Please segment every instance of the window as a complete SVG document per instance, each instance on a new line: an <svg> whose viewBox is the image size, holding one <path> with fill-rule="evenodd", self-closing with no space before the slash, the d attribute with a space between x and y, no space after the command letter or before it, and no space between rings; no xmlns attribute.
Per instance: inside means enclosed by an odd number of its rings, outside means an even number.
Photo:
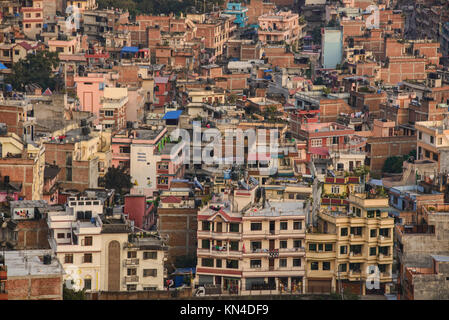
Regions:
<svg viewBox="0 0 449 320"><path fill-rule="evenodd" d="M210 240L206 239L202 239L202 247L200 248L205 249L210 249Z"/></svg>
<svg viewBox="0 0 449 320"><path fill-rule="evenodd" d="M325 244L325 251L332 251L333 249L333 248L332 244Z"/></svg>
<svg viewBox="0 0 449 320"><path fill-rule="evenodd" d="M135 258L137 257L137 251L128 251L127 255L128 259Z"/></svg>
<svg viewBox="0 0 449 320"><path fill-rule="evenodd" d="M237 223L230 223L229 226L229 232L239 232L239 224Z"/></svg>
<svg viewBox="0 0 449 320"><path fill-rule="evenodd" d="M318 250L319 252L323 251L323 244L318 244Z"/></svg>
<svg viewBox="0 0 449 320"><path fill-rule="evenodd" d="M425 156L426 158L430 158L430 152L427 150L425 150Z"/></svg>
<svg viewBox="0 0 449 320"><path fill-rule="evenodd" d="M287 248L287 240L284 240L280 241L280 248L284 249Z"/></svg>
<svg viewBox="0 0 449 320"><path fill-rule="evenodd" d="M284 221L281 221L280 224L280 230L287 230L288 228L288 222Z"/></svg>
<svg viewBox="0 0 449 320"><path fill-rule="evenodd" d="M251 242L251 249L253 252L261 249L262 247L262 242L260 241L255 241Z"/></svg>
<svg viewBox="0 0 449 320"><path fill-rule="evenodd" d="M311 141L312 147L321 147L322 145L322 139L312 139Z"/></svg>
<svg viewBox="0 0 449 320"><path fill-rule="evenodd" d="M280 259L279 262L279 266L280 268L285 267L287 267L287 259Z"/></svg>
<svg viewBox="0 0 449 320"><path fill-rule="evenodd" d="M294 258L293 261L293 267L300 267L301 265L301 259L299 258Z"/></svg>
<svg viewBox="0 0 449 320"><path fill-rule="evenodd" d="M301 230L302 228L302 222L300 221L294 221L293 225L293 229L296 230Z"/></svg>
<svg viewBox="0 0 449 320"><path fill-rule="evenodd" d="M71 237L71 233L67 233L66 235L67 239L70 239Z"/></svg>
<svg viewBox="0 0 449 320"><path fill-rule="evenodd" d="M233 251L238 251L239 249L239 242L237 241L230 241L230 250Z"/></svg>
<svg viewBox="0 0 449 320"><path fill-rule="evenodd" d="M375 214L375 211L374 210L370 210L368 211L367 212L367 218L374 218Z"/></svg>
<svg viewBox="0 0 449 320"><path fill-rule="evenodd" d="M20 51L18 50L16 50L14 51L15 55L19 55L20 53Z"/></svg>
<svg viewBox="0 0 449 320"><path fill-rule="evenodd" d="M92 254L90 253L86 253L85 255L84 253L83 262L84 263L92 263Z"/></svg>
<svg viewBox="0 0 449 320"><path fill-rule="evenodd" d="M210 230L210 222L208 221L203 221L202 224L202 230Z"/></svg>
<svg viewBox="0 0 449 320"><path fill-rule="evenodd" d="M204 267L213 267L213 259L207 258L202 258L201 260L202 264L200 264Z"/></svg>
<svg viewBox="0 0 449 320"><path fill-rule="evenodd" d="M339 271L342 272L347 272L347 264L339 264Z"/></svg>
<svg viewBox="0 0 449 320"><path fill-rule="evenodd" d="M430 136L430 143L433 144L434 142L434 137L432 136Z"/></svg>
<svg viewBox="0 0 449 320"><path fill-rule="evenodd" d="M323 262L323 270L330 270L330 262Z"/></svg>
<svg viewBox="0 0 449 320"><path fill-rule="evenodd" d="M370 247L370 256L375 256L377 253L376 247Z"/></svg>
<svg viewBox="0 0 449 320"><path fill-rule="evenodd" d="M232 269L238 269L238 260L227 260L226 263L226 267Z"/></svg>
<svg viewBox="0 0 449 320"><path fill-rule="evenodd" d="M130 291L136 291L137 289L137 285L135 284L131 284L127 285L127 290ZM79 7L79 4L78 5Z"/></svg>
<svg viewBox="0 0 449 320"><path fill-rule="evenodd" d="M158 177L158 184L163 185L168 185L168 178L164 177Z"/></svg>
<svg viewBox="0 0 449 320"><path fill-rule="evenodd" d="M301 248L302 246L302 241L300 240L294 240L293 243L293 247L296 248Z"/></svg>
<svg viewBox="0 0 449 320"><path fill-rule="evenodd" d="M371 229L370 232L370 237L372 238L377 236L377 229Z"/></svg>
<svg viewBox="0 0 449 320"><path fill-rule="evenodd" d="M351 253L356 255L361 254L362 250L362 245L351 245L350 247L350 251Z"/></svg>
<svg viewBox="0 0 449 320"><path fill-rule="evenodd" d="M383 228L379 229L379 235L386 237L389 237L389 228Z"/></svg>
<svg viewBox="0 0 449 320"><path fill-rule="evenodd" d="M362 234L362 227L351 227L351 234L358 236L361 236Z"/></svg>
<svg viewBox="0 0 449 320"><path fill-rule="evenodd" d="M57 236L58 239L63 239L65 236L65 234L63 233L58 233Z"/></svg>
<svg viewBox="0 0 449 320"><path fill-rule="evenodd" d="M84 279L84 289L87 290L91 290L91 279Z"/></svg>
<svg viewBox="0 0 449 320"><path fill-rule="evenodd" d="M222 268L222 260L220 259L216 259L216 267L218 268Z"/></svg>
<svg viewBox="0 0 449 320"><path fill-rule="evenodd" d="M121 146L120 149L120 153L124 153L129 154L130 152L130 147L128 146Z"/></svg>
<svg viewBox="0 0 449 320"><path fill-rule="evenodd" d="M341 228L340 231L341 236L347 236L348 234L348 228Z"/></svg>
<svg viewBox="0 0 449 320"><path fill-rule="evenodd" d="M318 270L319 269L318 266L318 262L311 262L311 270Z"/></svg>
<svg viewBox="0 0 449 320"><path fill-rule="evenodd" d="M251 223L251 231L257 231L262 230L262 223Z"/></svg>
<svg viewBox="0 0 449 320"><path fill-rule="evenodd" d="M332 185L331 190L332 193L335 194L339 194L340 192L340 186L338 185Z"/></svg>
<svg viewBox="0 0 449 320"><path fill-rule="evenodd" d="M157 269L144 269L143 272L143 277L156 277L157 275Z"/></svg>
<svg viewBox="0 0 449 320"><path fill-rule="evenodd" d="M153 259L157 259L157 252L155 251L153 252L143 252L143 258L144 260Z"/></svg>
<svg viewBox="0 0 449 320"><path fill-rule="evenodd" d="M250 260L250 268L261 268L262 264L261 265L261 260Z"/></svg>
<svg viewBox="0 0 449 320"><path fill-rule="evenodd" d="M441 145L442 143L442 138L438 138L438 145Z"/></svg>
<svg viewBox="0 0 449 320"><path fill-rule="evenodd" d="M347 246L340 246L340 254L347 254Z"/></svg>
<svg viewBox="0 0 449 320"><path fill-rule="evenodd" d="M145 291L153 291L157 290L157 287L153 286L144 286L143 289Z"/></svg>
<svg viewBox="0 0 449 320"><path fill-rule="evenodd" d="M137 275L137 269L135 268L128 268L127 271L127 275L129 276L133 276Z"/></svg>
<svg viewBox="0 0 449 320"><path fill-rule="evenodd" d="M309 251L316 251L317 249L316 244L312 243L310 244L309 245Z"/></svg>
<svg viewBox="0 0 449 320"><path fill-rule="evenodd" d="M84 237L84 246L92 246L93 240L92 236L88 236Z"/></svg>
<svg viewBox="0 0 449 320"><path fill-rule="evenodd" d="M64 263L71 263L69 264L73 263L73 254L65 254Z"/></svg>

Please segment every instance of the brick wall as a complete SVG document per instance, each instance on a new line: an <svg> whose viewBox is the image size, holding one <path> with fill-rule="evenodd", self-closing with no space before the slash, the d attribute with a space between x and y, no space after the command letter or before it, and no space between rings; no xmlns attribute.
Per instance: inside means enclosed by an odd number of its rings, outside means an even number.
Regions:
<svg viewBox="0 0 449 320"><path fill-rule="evenodd" d="M8 277L6 288L8 291L8 300L62 300L62 285L63 283L62 276L53 276L43 277L32 276L28 277Z"/></svg>

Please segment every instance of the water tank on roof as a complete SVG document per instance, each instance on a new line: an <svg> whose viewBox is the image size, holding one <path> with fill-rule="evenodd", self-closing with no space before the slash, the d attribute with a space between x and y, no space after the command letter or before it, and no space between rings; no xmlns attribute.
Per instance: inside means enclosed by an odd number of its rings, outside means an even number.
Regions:
<svg viewBox="0 0 449 320"><path fill-rule="evenodd" d="M51 262L52 258L50 254L47 254L43 256L43 264L47 265L51 264Z"/></svg>

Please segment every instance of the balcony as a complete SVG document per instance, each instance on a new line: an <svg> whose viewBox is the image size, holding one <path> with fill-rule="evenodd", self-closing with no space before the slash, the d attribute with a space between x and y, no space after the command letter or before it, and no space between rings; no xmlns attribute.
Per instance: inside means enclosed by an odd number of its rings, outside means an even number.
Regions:
<svg viewBox="0 0 449 320"><path fill-rule="evenodd" d="M133 258L131 259L125 259L123 265L124 267L129 266L134 266L139 265L139 259L137 258Z"/></svg>
<svg viewBox="0 0 449 320"><path fill-rule="evenodd" d="M126 284L131 283L135 283L139 282L139 276L135 275L133 276L125 276L125 278L124 279Z"/></svg>

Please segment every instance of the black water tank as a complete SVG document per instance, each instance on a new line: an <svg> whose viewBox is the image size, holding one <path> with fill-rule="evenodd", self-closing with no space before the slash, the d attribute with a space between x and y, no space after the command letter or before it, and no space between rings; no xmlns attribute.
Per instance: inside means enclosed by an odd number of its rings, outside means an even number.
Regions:
<svg viewBox="0 0 449 320"><path fill-rule="evenodd" d="M51 255L47 254L43 256L43 262L46 266L47 265L51 264L51 259L52 261Z"/></svg>

